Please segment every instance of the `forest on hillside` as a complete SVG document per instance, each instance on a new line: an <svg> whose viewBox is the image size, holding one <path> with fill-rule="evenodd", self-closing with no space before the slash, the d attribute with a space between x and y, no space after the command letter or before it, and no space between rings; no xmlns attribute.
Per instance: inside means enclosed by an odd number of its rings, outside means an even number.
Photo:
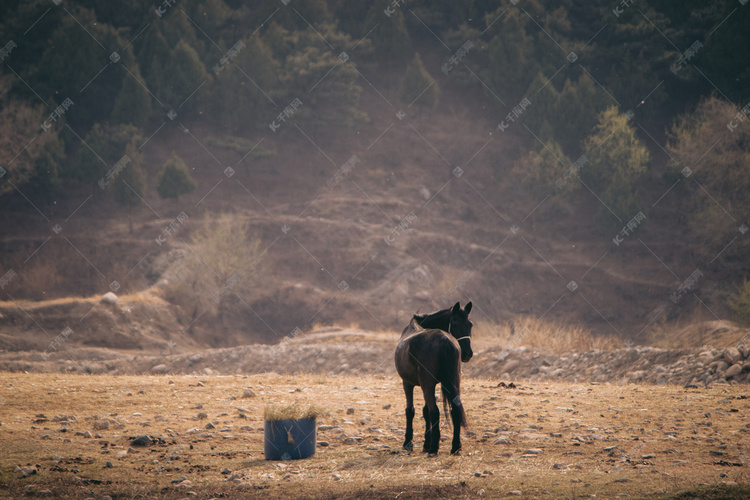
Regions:
<svg viewBox="0 0 750 500"><path fill-rule="evenodd" d="M648 211L639 195L639 179L650 172L691 193L687 216L698 241L718 246L748 231L750 115L750 9L746 0L713 2L621 1L477 0L456 3L446 0L304 0L243 2L239 0L163 1L134 0L122 5L106 1L10 0L0 6L0 109L0 195L17 190L32 199L44 198L68 181L99 186L125 207L139 205L145 182L140 148L163 123L177 119L186 124L199 120L238 140L260 130L276 130L288 117L310 126L334 129L355 126L369 119L358 100L369 75L384 71L402 75L399 95L403 102L430 111L441 104L440 84L447 81L468 93L490 95L506 108L508 116L498 118L499 132L518 122L535 137L513 169L529 190L554 191L555 196L572 197L582 188L598 193L604 207L596 217L603 228L618 228ZM159 171L158 195L170 199L189 191L193 185L182 159L175 155ZM742 238L721 257L732 260L741 275L748 271L747 239ZM426 36L444 47L439 66L427 66L420 51ZM652 151L665 154L666 162L654 163ZM750 316L750 286L746 286L746 313Z"/></svg>

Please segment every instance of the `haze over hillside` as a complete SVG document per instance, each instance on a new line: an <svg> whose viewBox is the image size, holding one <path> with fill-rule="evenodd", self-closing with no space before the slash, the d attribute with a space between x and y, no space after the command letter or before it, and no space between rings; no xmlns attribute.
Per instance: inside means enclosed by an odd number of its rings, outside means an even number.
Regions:
<svg viewBox="0 0 750 500"><path fill-rule="evenodd" d="M748 256L750 67L748 9L742 2L632 3L466 2L263 1L250 8L240 1L132 2L122 7L92 0L73 4L38 1L5 3L0 9L2 44L0 171L0 349L44 351L57 336L70 329L63 343L126 349L155 349L177 343L183 348L277 341L318 324L356 325L368 329L400 329L415 311L428 311L472 300L473 319L511 330L527 316L576 325L629 342L651 343L689 323L731 319L744 328L750 319ZM115 305L99 299L108 291L121 297Z"/></svg>

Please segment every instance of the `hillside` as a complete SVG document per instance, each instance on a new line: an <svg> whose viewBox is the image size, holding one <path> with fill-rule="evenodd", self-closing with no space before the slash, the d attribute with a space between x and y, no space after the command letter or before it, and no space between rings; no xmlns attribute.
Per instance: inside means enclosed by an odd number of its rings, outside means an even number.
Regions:
<svg viewBox="0 0 750 500"><path fill-rule="evenodd" d="M198 87L186 111L154 107L130 138L139 140L127 148L145 177L139 194L130 207L112 192L62 173L81 171L93 132L83 133L94 121L70 110L71 122L60 126L65 152L56 164L62 175L53 191L31 190L32 183L3 184L0 206L4 221L0 230L1 271L6 277L0 293L0 349L44 351L66 327L72 330L64 345L148 350L179 342L184 350L272 342L319 325L353 325L370 330L399 330L413 314L473 300L473 320L508 328L525 315L585 327L596 335L613 336L627 343L647 344L691 324L733 318L730 303L746 270L743 205L718 203L741 230L707 237L692 224L705 214L692 206L694 193L669 177L675 170L667 140L675 113L659 115L662 104L645 101L636 121L625 125L649 156L648 169L624 190L637 195L646 222L621 233L635 212L621 213L619 227L599 223L609 188L589 189L583 171L579 190L564 195L543 184L530 185L528 154L559 142L574 162L587 135L563 143L564 130L593 119L604 106L583 110L587 98L581 96L581 122L567 124L552 112L544 116L554 132L542 142L532 121L502 126L523 93L507 87L501 100L478 74L471 84L441 69L446 55L431 29L412 20L406 26L411 45L440 90L438 104L432 109L399 98L407 61L376 63L380 48L357 44L344 59L335 59L320 82L352 85L337 90L297 87L304 71L287 81L283 96L269 94L275 105L271 110L231 102L231 92ZM243 227L258 249L250 271L238 273L231 264L215 266L202 255L197 243L207 214ZM217 45L195 37L202 22L214 27L225 43L230 37L229 21L192 19L193 7L169 13L164 25L145 29L132 55L152 89L165 88L144 62L154 29L174 43L166 26L176 27L207 68ZM312 27L284 11L277 16L290 46L274 47L270 59L289 62L320 42ZM183 159L196 188L174 199L163 199L155 192L159 173L173 152ZM581 83L587 70L568 61L556 93ZM342 111L325 99L339 95L343 108L357 93L357 120L325 114ZM693 89L682 110L706 93L670 79L663 87L675 92ZM491 31L477 42L477 60L492 54ZM602 58L612 40L608 38L580 57ZM318 37L338 43L356 43L327 28ZM262 26L262 42L270 45L282 28ZM332 1L330 11L344 30L344 8ZM229 67L205 79L210 88L235 69ZM591 83L593 104L612 88ZM99 300L107 291L122 297L115 308ZM283 120L274 120L296 98L302 104ZM239 9L236 18L257 21L260 14ZM229 245L222 258L242 253ZM116 15L99 13L115 26ZM533 96L530 111L543 104ZM710 219L702 228L723 225ZM440 35L456 35L445 26ZM172 58L185 47L173 47ZM567 172L566 161L556 175Z"/></svg>

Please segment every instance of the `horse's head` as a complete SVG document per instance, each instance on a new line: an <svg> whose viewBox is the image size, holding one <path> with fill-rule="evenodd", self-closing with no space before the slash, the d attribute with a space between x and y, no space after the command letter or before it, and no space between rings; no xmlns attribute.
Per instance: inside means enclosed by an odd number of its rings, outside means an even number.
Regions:
<svg viewBox="0 0 750 500"><path fill-rule="evenodd" d="M461 360L466 363L472 358L473 354L471 347L471 336L472 324L468 317L472 307L471 301L462 310L458 301L451 310L449 328L448 332L457 339L461 348Z"/></svg>

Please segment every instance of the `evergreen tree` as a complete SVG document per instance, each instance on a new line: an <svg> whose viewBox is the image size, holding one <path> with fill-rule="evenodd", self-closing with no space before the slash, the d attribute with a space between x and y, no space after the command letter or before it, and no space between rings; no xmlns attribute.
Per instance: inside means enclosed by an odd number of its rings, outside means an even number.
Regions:
<svg viewBox="0 0 750 500"><path fill-rule="evenodd" d="M137 65L133 65L124 78L122 87L115 100L111 118L114 123L131 124L137 126L144 126L148 118L151 111L151 99Z"/></svg>
<svg viewBox="0 0 750 500"><path fill-rule="evenodd" d="M403 78L399 91L399 97L403 103L413 104L420 108L433 109L437 107L439 96L439 88L437 83L426 70L418 53L417 53L408 67Z"/></svg>
<svg viewBox="0 0 750 500"><path fill-rule="evenodd" d="M638 209L638 200L634 190L634 183L646 170L649 160L649 153L637 137L626 116L618 111L617 107L612 106L601 112L593 131L584 142L584 149L589 161L582 169L580 173L581 180L598 196L605 206L599 210L597 217L600 226L605 229L620 227L634 216Z"/></svg>
<svg viewBox="0 0 750 500"><path fill-rule="evenodd" d="M184 161L173 151L172 156L165 164L158 176L157 183L157 191L160 197L164 199L169 198L177 199L181 195L190 193L195 189L196 185Z"/></svg>
<svg viewBox="0 0 750 500"><path fill-rule="evenodd" d="M156 96L165 105L174 109L180 106L184 109L192 110L197 109L202 99L196 91L211 78L200 59L197 51L184 40L180 40L171 52L166 62L153 58L151 72L154 78Z"/></svg>
<svg viewBox="0 0 750 500"><path fill-rule="evenodd" d="M391 14L387 17L384 13L385 8L389 7L391 2L381 0L372 4L365 18L364 27L368 32L372 30L368 37L372 42L375 58L378 63L389 67L400 67L407 62L412 51L410 38L406 28L403 10L399 8L389 8ZM359 35L365 37L367 31Z"/></svg>
<svg viewBox="0 0 750 500"><path fill-rule="evenodd" d="M131 160L116 174L114 179L109 185L109 189L115 201L122 206L128 209L129 225L129 230L131 234L133 230L132 219L132 210L140 205L144 195L146 183L146 175L140 164L139 157L134 145L128 145L126 153Z"/></svg>
<svg viewBox="0 0 750 500"><path fill-rule="evenodd" d="M111 126L102 126L96 123L84 140L85 144L81 145L78 161L73 163L64 173L66 176L94 184L105 178L110 170L127 154L131 161L140 163L141 155L136 148L143 140L139 129L131 125L123 124ZM108 182L109 178L104 179Z"/></svg>

